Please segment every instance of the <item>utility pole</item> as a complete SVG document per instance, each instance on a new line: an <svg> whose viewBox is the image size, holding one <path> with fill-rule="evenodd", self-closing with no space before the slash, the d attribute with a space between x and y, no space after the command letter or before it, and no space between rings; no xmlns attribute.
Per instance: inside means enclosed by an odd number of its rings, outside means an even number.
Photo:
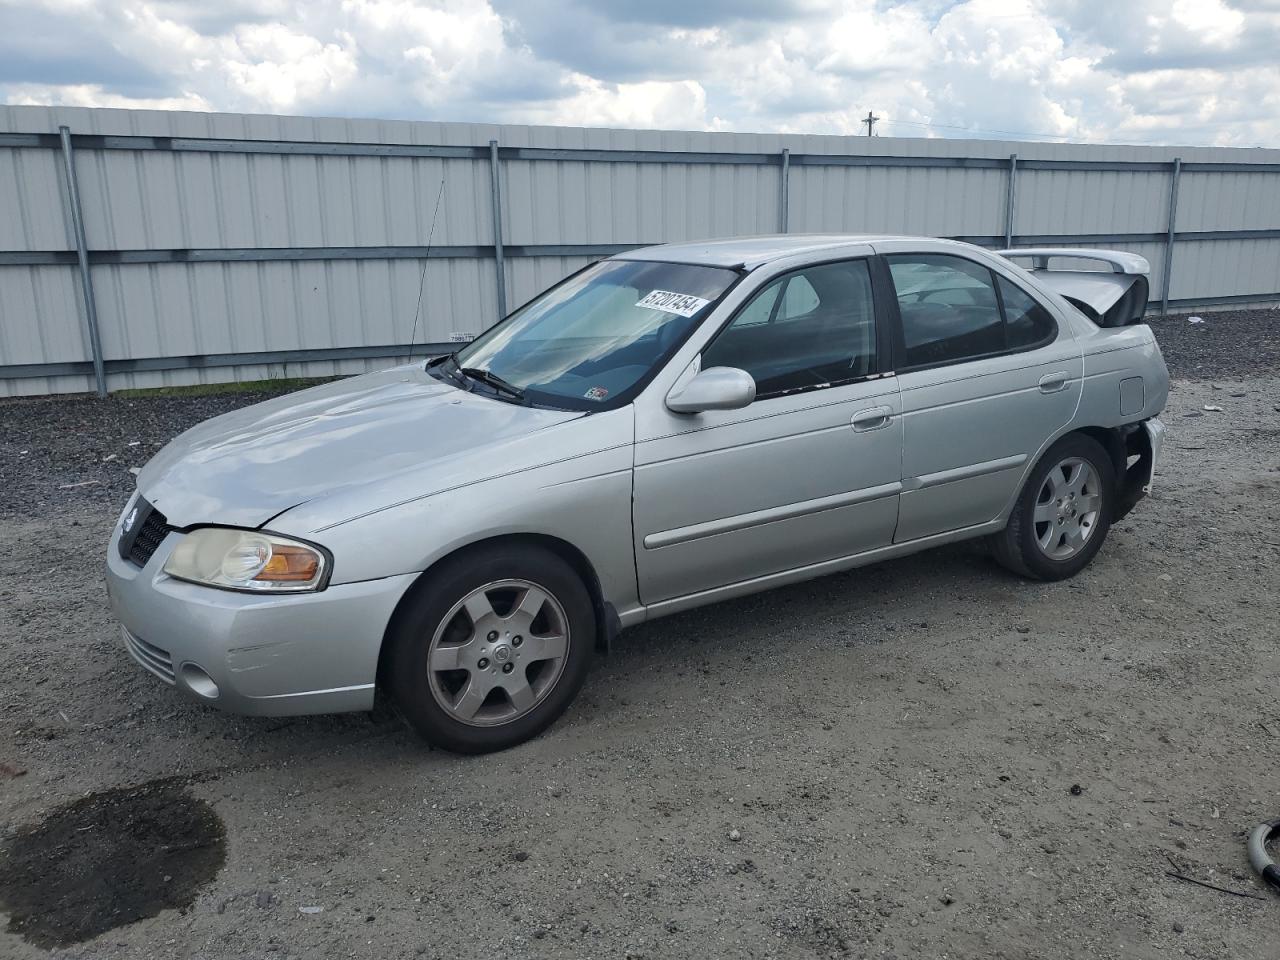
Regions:
<svg viewBox="0 0 1280 960"><path fill-rule="evenodd" d="M871 137L874 123L879 121L881 118L873 115L872 111L869 111L867 117L859 123L867 125L867 136Z"/></svg>

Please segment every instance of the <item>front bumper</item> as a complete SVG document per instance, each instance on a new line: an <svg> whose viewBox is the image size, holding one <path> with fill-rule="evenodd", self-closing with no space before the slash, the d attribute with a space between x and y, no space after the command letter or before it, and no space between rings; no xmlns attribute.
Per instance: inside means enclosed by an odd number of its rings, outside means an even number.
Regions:
<svg viewBox="0 0 1280 960"><path fill-rule="evenodd" d="M183 534L171 532L143 568L121 558L116 546L120 533L118 524L107 552L106 582L112 611L121 624L124 647L141 666L193 699L236 713L256 715L292 715L367 710L372 708L378 658L385 629L398 602L415 578L413 574L330 587L317 593L273 595L245 594L179 581L161 572L165 562Z"/></svg>

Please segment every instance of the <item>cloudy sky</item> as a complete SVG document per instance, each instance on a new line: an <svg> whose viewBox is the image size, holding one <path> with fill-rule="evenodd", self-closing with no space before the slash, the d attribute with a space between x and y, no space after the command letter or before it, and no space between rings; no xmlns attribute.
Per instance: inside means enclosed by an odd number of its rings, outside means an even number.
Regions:
<svg viewBox="0 0 1280 960"><path fill-rule="evenodd" d="M882 119L875 129L885 136L957 136L1259 146L1280 146L1280 0L622 0L54 0L0 0L0 98L3 102L686 129L854 133L870 108Z"/></svg>

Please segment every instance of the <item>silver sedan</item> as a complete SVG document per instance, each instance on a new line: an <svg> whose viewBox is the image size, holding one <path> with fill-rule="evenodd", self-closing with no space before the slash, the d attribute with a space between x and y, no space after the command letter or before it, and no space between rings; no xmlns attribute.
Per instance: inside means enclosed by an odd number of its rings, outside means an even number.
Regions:
<svg viewBox="0 0 1280 960"><path fill-rule="evenodd" d="M218 417L176 438L144 468L107 549L107 583L125 647L142 666L184 694L230 711L281 715L370 709L381 688L412 727L433 743L464 753L501 749L536 735L562 714L583 683L591 660L621 629L656 617L960 540L985 537L999 562L1022 576L1054 581L1078 573L1102 547L1109 526L1144 496L1160 451L1168 372L1144 316L1147 264L1141 257L1108 251L1018 250L1001 255L960 243L920 238L784 236L649 247L597 262L555 285L452 355L327 384Z"/></svg>

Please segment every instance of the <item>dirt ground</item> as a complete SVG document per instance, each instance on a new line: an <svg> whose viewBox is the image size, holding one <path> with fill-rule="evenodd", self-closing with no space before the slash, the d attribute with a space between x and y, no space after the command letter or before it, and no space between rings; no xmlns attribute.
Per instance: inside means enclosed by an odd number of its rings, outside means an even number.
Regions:
<svg viewBox="0 0 1280 960"><path fill-rule="evenodd" d="M1280 664L1280 376L1260 352L1233 367L1187 338L1213 337L1246 354L1249 339L1167 322L1175 382L1165 419L1171 430L1154 495L1115 528L1096 562L1072 582L1027 584L997 569L979 546L962 545L661 620L624 634L565 718L538 740L498 755L467 759L429 750L391 719L359 715L291 720L234 718L182 700L125 656L107 610L99 566L111 523L146 448L235 397L0 403L0 756L0 894L10 917L0 940L3 958L479 957L1275 958L1280 900L1251 874L1242 840L1254 823L1280 815L1280 708L1276 696ZM1172 872L1247 895L1232 895L1169 876Z"/></svg>

